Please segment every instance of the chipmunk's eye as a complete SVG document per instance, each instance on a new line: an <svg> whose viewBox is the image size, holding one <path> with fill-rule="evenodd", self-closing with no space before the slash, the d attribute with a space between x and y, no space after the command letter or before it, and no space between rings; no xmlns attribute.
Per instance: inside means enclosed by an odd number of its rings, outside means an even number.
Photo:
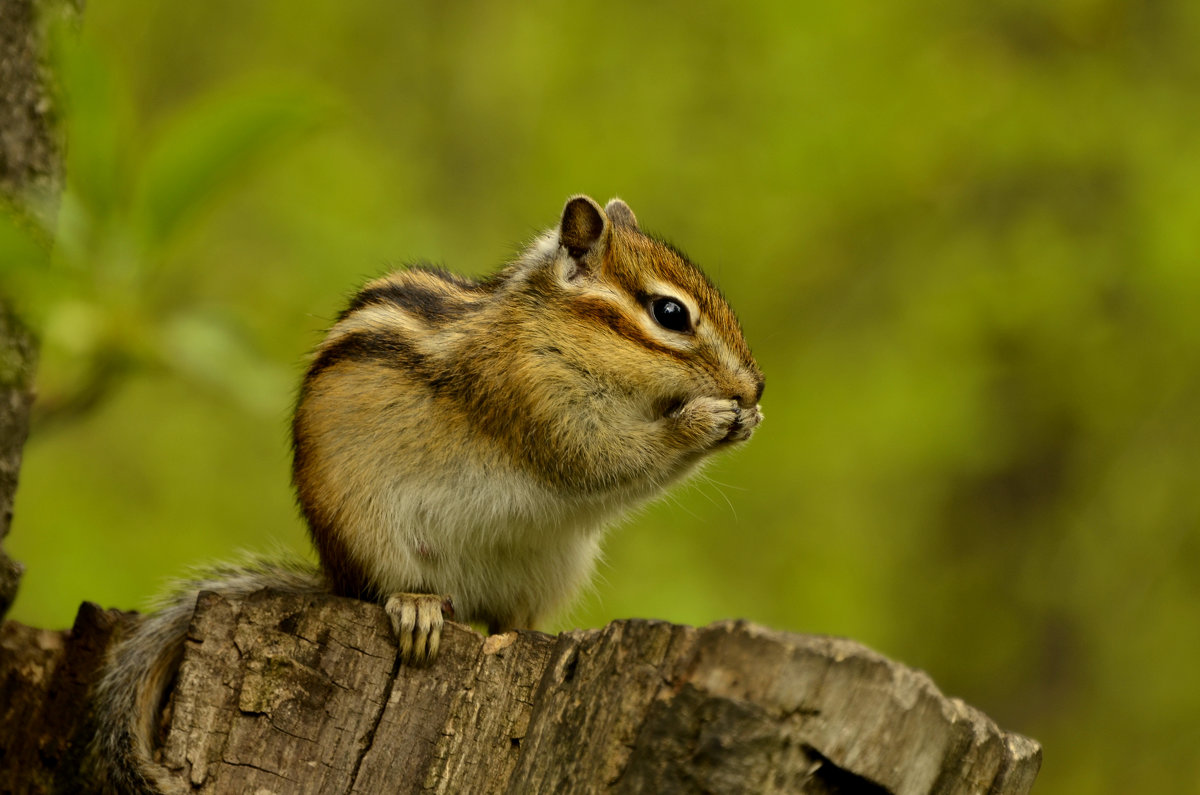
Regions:
<svg viewBox="0 0 1200 795"><path fill-rule="evenodd" d="M651 313L657 323L664 328L679 332L687 332L691 330L691 323L687 308L676 299L668 297L658 297L651 300L650 309Z"/></svg>

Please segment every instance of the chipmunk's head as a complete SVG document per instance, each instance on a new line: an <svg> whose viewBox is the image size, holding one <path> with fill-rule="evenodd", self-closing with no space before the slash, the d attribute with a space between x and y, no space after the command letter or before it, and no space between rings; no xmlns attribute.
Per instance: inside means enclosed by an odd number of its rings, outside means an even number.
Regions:
<svg viewBox="0 0 1200 795"><path fill-rule="evenodd" d="M744 440L762 415L756 409L765 383L731 307L703 272L674 247L641 231L633 211L620 199L612 199L604 208L587 196L575 196L566 203L555 238L556 246L550 271L554 281L552 309L566 314L560 327L572 329L560 347L569 348L579 366L604 377L596 379L618 384L628 398L637 398L648 415L667 416L695 398L733 399L745 413L745 420L726 441Z"/></svg>

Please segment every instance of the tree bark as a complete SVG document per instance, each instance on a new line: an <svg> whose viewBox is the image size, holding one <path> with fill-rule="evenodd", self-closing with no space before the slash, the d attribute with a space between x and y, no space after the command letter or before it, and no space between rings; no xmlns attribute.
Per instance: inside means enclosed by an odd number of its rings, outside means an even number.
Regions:
<svg viewBox="0 0 1200 795"><path fill-rule="evenodd" d="M32 337L19 322L0 296L0 622L4 619L17 593L22 567L4 552L4 541L10 529L23 445L28 433L30 408L32 401L32 379L36 356L36 351Z"/></svg>
<svg viewBox="0 0 1200 795"><path fill-rule="evenodd" d="M61 0L0 0L0 212L14 213L30 218L38 216L45 225L55 216L63 179L61 148L54 119L55 100L42 64L44 13L78 13L79 5ZM36 347L31 333L21 325L4 296L0 294L0 621L7 613L19 585L21 566L6 555L2 544L9 531L23 445L28 432Z"/></svg>
<svg viewBox="0 0 1200 795"><path fill-rule="evenodd" d="M580 792L1027 793L1040 766L1041 748L1029 739L1001 730L981 712L942 694L925 674L894 663L850 640L783 633L744 622L721 622L702 629L635 619L555 636L523 631L484 638L464 626L448 624L439 660L425 669L399 666L385 613L377 605L329 596L300 596L263 591L240 602L207 592L199 598L176 685L166 710L162 761L200 793ZM0 789L64 790L93 784L72 779L86 733L80 704L111 633L131 617L85 605L70 633L48 633L9 622L0 633L0 748Z"/></svg>

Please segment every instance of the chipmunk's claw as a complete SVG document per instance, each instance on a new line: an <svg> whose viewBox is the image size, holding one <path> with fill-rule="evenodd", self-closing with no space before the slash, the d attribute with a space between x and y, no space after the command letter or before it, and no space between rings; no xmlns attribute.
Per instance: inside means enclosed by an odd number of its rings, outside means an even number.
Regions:
<svg viewBox="0 0 1200 795"><path fill-rule="evenodd" d="M429 594L394 593L387 598L384 607L391 623L398 646L397 652L402 664L425 665L436 659L439 650L441 634L445 617L454 618L453 604L449 596Z"/></svg>

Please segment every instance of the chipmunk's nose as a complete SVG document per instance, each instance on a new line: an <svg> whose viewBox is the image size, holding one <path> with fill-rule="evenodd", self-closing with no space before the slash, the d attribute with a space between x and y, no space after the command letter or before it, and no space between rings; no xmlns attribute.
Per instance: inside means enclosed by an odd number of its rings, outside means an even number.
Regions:
<svg viewBox="0 0 1200 795"><path fill-rule="evenodd" d="M757 375L747 379L738 392L732 396L739 404L741 408L748 409L757 405L761 399L764 388L765 381L761 375Z"/></svg>

